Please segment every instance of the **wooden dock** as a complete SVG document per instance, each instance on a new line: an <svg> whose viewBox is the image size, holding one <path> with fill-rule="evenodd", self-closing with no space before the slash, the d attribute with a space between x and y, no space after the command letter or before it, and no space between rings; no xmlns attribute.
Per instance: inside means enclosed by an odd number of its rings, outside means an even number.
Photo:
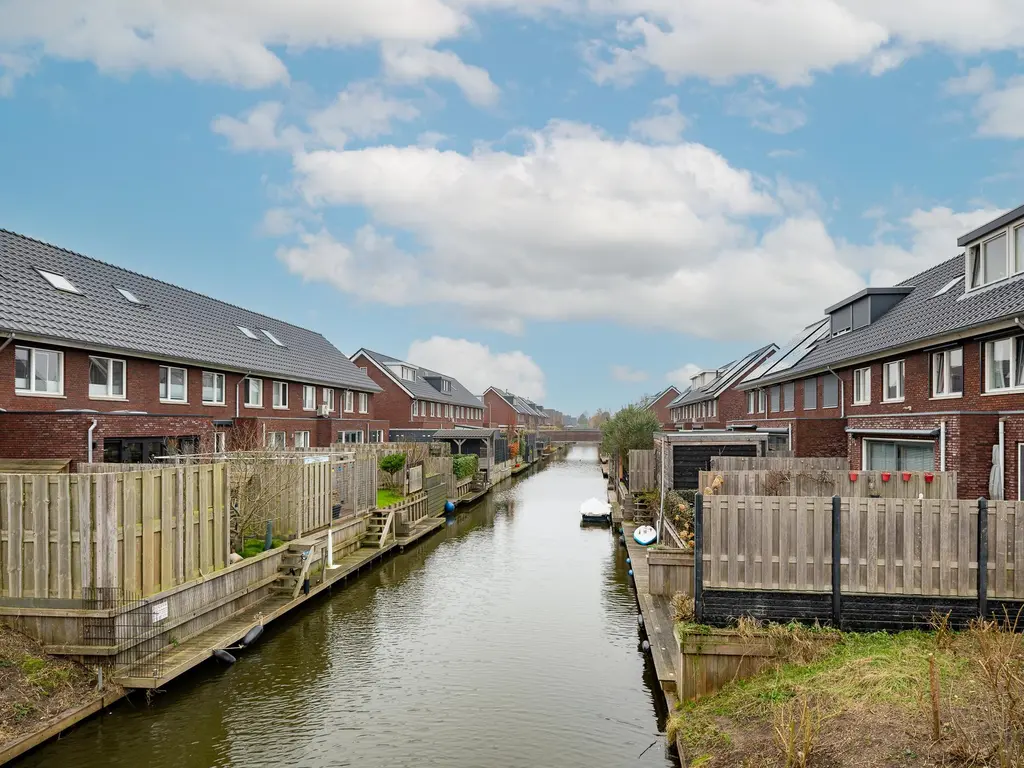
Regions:
<svg viewBox="0 0 1024 768"><path fill-rule="evenodd" d="M676 668L678 645L674 630L673 611L668 597L650 595L646 548L636 543L631 535L636 526L627 522L623 527L627 550L629 554L635 591L649 642L657 676L661 687L671 705L677 691Z"/></svg>

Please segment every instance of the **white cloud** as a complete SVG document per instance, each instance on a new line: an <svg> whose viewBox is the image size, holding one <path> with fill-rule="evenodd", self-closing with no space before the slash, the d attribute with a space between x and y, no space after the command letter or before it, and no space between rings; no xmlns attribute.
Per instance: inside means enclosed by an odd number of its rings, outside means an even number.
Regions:
<svg viewBox="0 0 1024 768"><path fill-rule="evenodd" d="M979 120L978 135L1016 139L1024 137L1024 76L1016 76L1007 81L1003 87L980 95L978 99L975 112Z"/></svg>
<svg viewBox="0 0 1024 768"><path fill-rule="evenodd" d="M653 101L651 115L634 121L630 125L630 133L641 138L657 143L673 143L678 141L687 125L687 120L680 112L678 106L678 96L672 95Z"/></svg>
<svg viewBox="0 0 1024 768"><path fill-rule="evenodd" d="M778 102L771 101L766 98L764 86L756 85L747 90L730 95L725 102L728 114L748 118L754 126L772 133L783 134L796 130L806 124L806 114L800 109L785 106Z"/></svg>
<svg viewBox="0 0 1024 768"><path fill-rule="evenodd" d="M768 151L768 157L772 159L781 159L798 157L803 155L803 149L780 149L782 148Z"/></svg>
<svg viewBox="0 0 1024 768"><path fill-rule="evenodd" d="M245 113L239 118L221 115L212 120L211 128L214 132L227 138L232 148L239 152L278 150L296 150L304 144L306 136L292 126L281 128L279 124L284 108L280 102L262 102Z"/></svg>
<svg viewBox="0 0 1024 768"><path fill-rule="evenodd" d="M980 94L991 90L995 83L995 74L991 67L987 64L970 69L965 75L947 80L944 84L944 89L948 95L969 95Z"/></svg>
<svg viewBox="0 0 1024 768"><path fill-rule="evenodd" d="M450 51L440 51L420 45L408 45L386 44L381 51L386 75L394 81L405 83L417 83L432 79L450 80L456 84L470 101L479 105L489 105L497 102L500 92L485 69L464 63L459 56Z"/></svg>
<svg viewBox="0 0 1024 768"><path fill-rule="evenodd" d="M546 394L545 374L538 364L528 355L520 351L494 352L486 345L464 339L456 339L439 336L434 336L426 340L415 340L410 346L406 357L411 362L455 377L474 394L481 395L490 386L502 388L539 402L543 400Z"/></svg>
<svg viewBox="0 0 1024 768"><path fill-rule="evenodd" d="M31 72L35 64L31 57L15 53L0 51L0 97L7 97L13 94L15 82Z"/></svg>
<svg viewBox="0 0 1024 768"><path fill-rule="evenodd" d="M613 365L611 368L611 376L615 381L633 383L645 382L649 377L646 371L634 369L626 365Z"/></svg>
<svg viewBox="0 0 1024 768"><path fill-rule="evenodd" d="M694 363L686 363L680 367L668 372L665 376L666 381L677 386L682 392L690 387L690 378L697 373L702 370L702 367Z"/></svg>

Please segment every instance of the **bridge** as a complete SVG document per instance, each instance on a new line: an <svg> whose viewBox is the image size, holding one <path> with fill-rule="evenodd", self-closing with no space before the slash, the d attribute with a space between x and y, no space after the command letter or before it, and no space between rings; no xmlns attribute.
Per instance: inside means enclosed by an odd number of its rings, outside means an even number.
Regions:
<svg viewBox="0 0 1024 768"><path fill-rule="evenodd" d="M602 438L601 430L597 429L542 429L539 434L544 438L552 442L579 443L600 443Z"/></svg>

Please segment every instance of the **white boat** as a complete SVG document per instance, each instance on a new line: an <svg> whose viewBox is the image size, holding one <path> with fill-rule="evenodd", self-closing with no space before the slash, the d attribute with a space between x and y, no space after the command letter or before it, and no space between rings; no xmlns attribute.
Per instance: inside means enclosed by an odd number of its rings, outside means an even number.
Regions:
<svg viewBox="0 0 1024 768"><path fill-rule="evenodd" d="M647 525L643 525L636 528L633 533L633 537L636 542L644 546L650 545L656 542L658 537L657 531L654 527Z"/></svg>
<svg viewBox="0 0 1024 768"><path fill-rule="evenodd" d="M580 509L581 517L583 523L592 523L611 524L611 507L608 503L595 498L591 498L581 504Z"/></svg>

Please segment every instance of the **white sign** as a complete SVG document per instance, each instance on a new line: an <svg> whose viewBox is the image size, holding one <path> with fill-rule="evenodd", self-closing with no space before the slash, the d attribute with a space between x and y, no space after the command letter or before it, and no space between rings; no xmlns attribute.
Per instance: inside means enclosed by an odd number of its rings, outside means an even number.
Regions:
<svg viewBox="0 0 1024 768"><path fill-rule="evenodd" d="M156 624L168 617L168 603L166 601L152 605L152 623Z"/></svg>
<svg viewBox="0 0 1024 768"><path fill-rule="evenodd" d="M323 463L327 463L330 459L330 455L324 455L322 456L308 456L304 458L304 464Z"/></svg>

